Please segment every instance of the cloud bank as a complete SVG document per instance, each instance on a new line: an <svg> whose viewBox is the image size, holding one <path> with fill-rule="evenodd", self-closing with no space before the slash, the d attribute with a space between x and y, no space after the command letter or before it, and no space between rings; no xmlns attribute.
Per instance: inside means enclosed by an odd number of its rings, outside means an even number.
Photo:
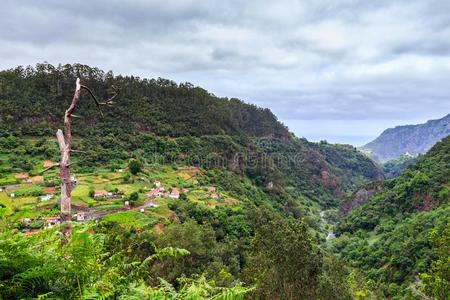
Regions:
<svg viewBox="0 0 450 300"><path fill-rule="evenodd" d="M1 69L47 61L53 64L79 62L126 75L138 75L142 77L163 77L199 85L220 96L234 97L269 108L297 135L314 140L326 139L335 142L362 144L372 139L387 127L396 125L423 122L431 118L439 118L450 112L450 21L450 2L433 0L427 1L360 1L354 0L332 1L192 1L188 0L144 1L97 0L93 1L13 1L1 1L0 22L0 65Z"/></svg>

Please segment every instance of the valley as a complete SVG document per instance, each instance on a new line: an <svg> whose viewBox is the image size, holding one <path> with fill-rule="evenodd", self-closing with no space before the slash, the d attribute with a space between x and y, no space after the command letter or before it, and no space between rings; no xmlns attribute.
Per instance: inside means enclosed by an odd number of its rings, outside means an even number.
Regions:
<svg viewBox="0 0 450 300"><path fill-rule="evenodd" d="M268 110L235 99L219 98L200 88L163 79L142 79L130 76L117 76L81 64L58 66L40 64L34 69L20 67L0 72L0 98L2 105L0 118L0 299L44 298L67 299L338 299L422 299L422 294L445 300L447 288L448 231L450 190L450 137L445 138L412 162L405 157L382 167L350 145L311 142L295 136ZM70 214L65 220L61 203L61 180L57 163L60 159L60 149L54 135L62 120L78 77L92 89L92 93L107 99L113 86L120 91L113 105L100 109L87 93L82 94L77 117L73 119L73 151L70 162L71 181Z"/></svg>

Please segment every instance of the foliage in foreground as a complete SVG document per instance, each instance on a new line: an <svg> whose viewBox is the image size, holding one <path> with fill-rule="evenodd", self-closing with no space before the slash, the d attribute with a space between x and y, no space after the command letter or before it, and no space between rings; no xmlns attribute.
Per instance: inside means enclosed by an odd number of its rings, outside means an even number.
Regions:
<svg viewBox="0 0 450 300"><path fill-rule="evenodd" d="M28 238L17 232L11 231L2 232L0 238L0 299L36 298L41 299L242 299L244 294L251 290L238 285L228 288L217 287L214 282L206 279L202 276L193 279L185 278L180 278L180 287L177 291L171 284L159 278L159 284L152 287L145 283L152 277L149 271L151 266L162 261L168 257L173 258L185 256L191 254L187 250L169 247L158 250L148 244L148 248L155 251L144 259L139 259L137 253L128 254L124 251L107 252L108 244L108 236L103 233L95 233L91 226L76 226L70 229L66 227L63 231L57 230L47 230Z"/></svg>

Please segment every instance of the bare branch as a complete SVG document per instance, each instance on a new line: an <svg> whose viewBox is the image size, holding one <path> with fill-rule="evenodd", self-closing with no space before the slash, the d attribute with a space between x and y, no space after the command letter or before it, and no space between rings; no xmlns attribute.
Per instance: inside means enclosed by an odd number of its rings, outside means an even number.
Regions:
<svg viewBox="0 0 450 300"><path fill-rule="evenodd" d="M76 150L71 149L70 151L74 153L88 153L86 151Z"/></svg>
<svg viewBox="0 0 450 300"><path fill-rule="evenodd" d="M53 164L53 165L46 168L40 172L41 174L46 172L50 170L51 169L56 168L54 167L58 167L60 166L59 162L58 164Z"/></svg>
<svg viewBox="0 0 450 300"><path fill-rule="evenodd" d="M99 102L91 90L87 87L83 85L81 85L81 88L85 89L90 95L95 102L97 107L99 108L100 106Z"/></svg>
<svg viewBox="0 0 450 300"><path fill-rule="evenodd" d="M103 105L111 106L113 103L113 101L112 101L118 94L117 90L113 85L114 93L110 98L103 102L99 102L97 98L95 96L91 89L86 86L82 85L81 84L81 88L87 91L90 95L94 101L100 112L103 117L103 112L101 111L100 106Z"/></svg>

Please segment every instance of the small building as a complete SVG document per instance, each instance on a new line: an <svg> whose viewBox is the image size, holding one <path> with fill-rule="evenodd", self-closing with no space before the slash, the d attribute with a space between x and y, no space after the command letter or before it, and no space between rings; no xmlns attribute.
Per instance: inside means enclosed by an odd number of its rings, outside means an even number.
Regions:
<svg viewBox="0 0 450 300"><path fill-rule="evenodd" d="M39 196L39 200L42 202L48 201L52 198L53 198L54 195L52 194L45 194L47 195Z"/></svg>
<svg viewBox="0 0 450 300"><path fill-rule="evenodd" d="M183 188L182 191L184 193L188 193L189 191L189 189L185 188Z"/></svg>
<svg viewBox="0 0 450 300"><path fill-rule="evenodd" d="M170 194L169 193L169 198L175 199L179 199L180 195L180 193L178 189L179 188L173 188Z"/></svg>
<svg viewBox="0 0 450 300"><path fill-rule="evenodd" d="M140 208L140 212L143 213L145 212L145 209L144 208Z"/></svg>
<svg viewBox="0 0 450 300"><path fill-rule="evenodd" d="M3 188L0 188L0 192L3 192Z"/></svg>
<svg viewBox="0 0 450 300"><path fill-rule="evenodd" d="M54 187L44 187L43 192L46 194L54 194L56 192L56 188Z"/></svg>
<svg viewBox="0 0 450 300"><path fill-rule="evenodd" d="M148 198L152 198L161 197L162 195L162 191L161 187L158 187L154 188L148 191L146 194Z"/></svg>
<svg viewBox="0 0 450 300"><path fill-rule="evenodd" d="M118 192L108 192L107 194L107 198L110 199L118 199L122 198L123 194Z"/></svg>
<svg viewBox="0 0 450 300"><path fill-rule="evenodd" d="M214 187L208 187L207 190L209 193L215 193L216 192L216 188Z"/></svg>
<svg viewBox="0 0 450 300"><path fill-rule="evenodd" d="M108 194L108 192L104 190L97 190L95 191L94 192L94 198L107 198Z"/></svg>
<svg viewBox="0 0 450 300"><path fill-rule="evenodd" d="M212 193L211 196L212 199L219 199L220 197L221 196L217 193Z"/></svg>
<svg viewBox="0 0 450 300"><path fill-rule="evenodd" d="M131 208L130 203L128 200L124 202L124 208L128 210L132 209Z"/></svg>
<svg viewBox="0 0 450 300"><path fill-rule="evenodd" d="M10 193L10 197L13 198L15 197L15 193Z"/></svg>
<svg viewBox="0 0 450 300"><path fill-rule="evenodd" d="M49 217L45 219L47 224L47 227L53 227L53 226L61 223L61 219L60 216L51 216L53 217Z"/></svg>
<svg viewBox="0 0 450 300"><path fill-rule="evenodd" d="M161 182L159 181L154 181L154 185L157 187L161 187Z"/></svg>
<svg viewBox="0 0 450 300"><path fill-rule="evenodd" d="M71 178L71 185L74 187L78 184L78 180L75 176L71 176L70 180Z"/></svg>
<svg viewBox="0 0 450 300"><path fill-rule="evenodd" d="M76 220L79 222L82 222L88 220L88 215L84 212L80 211L82 212L77 212L76 216Z"/></svg>
<svg viewBox="0 0 450 300"><path fill-rule="evenodd" d="M158 205L151 201L147 202L145 205L145 207L152 208L157 208L158 206Z"/></svg>
<svg viewBox="0 0 450 300"><path fill-rule="evenodd" d="M26 225L30 225L32 221L31 220L30 218L23 218L21 221L22 223Z"/></svg>

